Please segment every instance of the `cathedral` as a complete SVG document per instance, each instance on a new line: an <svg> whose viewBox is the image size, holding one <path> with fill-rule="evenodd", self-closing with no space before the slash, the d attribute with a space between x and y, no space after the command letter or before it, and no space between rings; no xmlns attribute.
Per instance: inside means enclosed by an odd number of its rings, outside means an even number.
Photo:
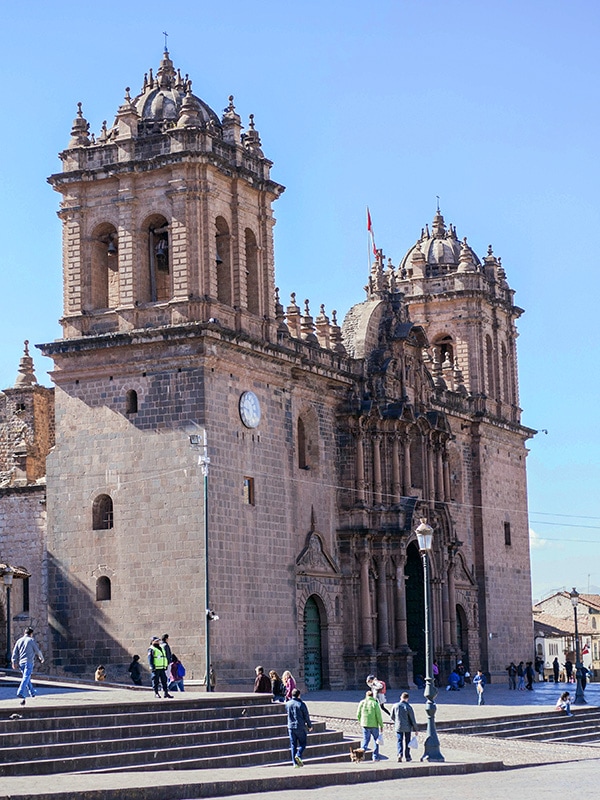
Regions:
<svg viewBox="0 0 600 800"><path fill-rule="evenodd" d="M23 568L13 620L34 622L55 673L88 676L102 662L113 679L123 679L132 653L145 654L152 635L166 633L191 677L204 677L208 642L219 689L241 690L252 686L255 665L292 671L307 690L362 687L367 673L377 673L393 688L409 687L424 670L424 586L415 529L424 517L433 528L432 585L435 655L443 676L459 661L499 678L509 660L529 660L533 646L526 480L526 441L535 433L520 422L516 341L520 313L500 260L491 249L481 259L439 211L396 266L377 250L362 299L340 320L292 294L287 304L276 288L272 207L285 188L274 180L252 114L245 127L232 99L220 116L196 95L166 50L156 72L148 71L136 96L127 89L113 124L92 135L80 104L59 171L48 180L61 197L63 288L62 338L37 346L53 360L53 390L38 386L27 346L15 386L0 395L0 560Z"/></svg>

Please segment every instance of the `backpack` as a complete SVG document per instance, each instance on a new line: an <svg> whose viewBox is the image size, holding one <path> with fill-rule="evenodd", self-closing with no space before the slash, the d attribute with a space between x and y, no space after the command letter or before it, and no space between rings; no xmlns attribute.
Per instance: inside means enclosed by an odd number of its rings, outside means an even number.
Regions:
<svg viewBox="0 0 600 800"><path fill-rule="evenodd" d="M183 678L185 676L186 672L185 668L181 662L178 662L177 667L177 674L179 679Z"/></svg>

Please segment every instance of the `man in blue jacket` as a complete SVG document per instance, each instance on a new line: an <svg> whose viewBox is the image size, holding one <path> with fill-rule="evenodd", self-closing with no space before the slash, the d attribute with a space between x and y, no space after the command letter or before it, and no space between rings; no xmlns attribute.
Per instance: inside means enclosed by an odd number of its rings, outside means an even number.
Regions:
<svg viewBox="0 0 600 800"><path fill-rule="evenodd" d="M302 767L303 763L301 757L306 746L307 738L307 732L312 731L312 725L306 704L300 699L301 693L297 688L292 691L292 698L285 703L287 714L292 762L295 767Z"/></svg>

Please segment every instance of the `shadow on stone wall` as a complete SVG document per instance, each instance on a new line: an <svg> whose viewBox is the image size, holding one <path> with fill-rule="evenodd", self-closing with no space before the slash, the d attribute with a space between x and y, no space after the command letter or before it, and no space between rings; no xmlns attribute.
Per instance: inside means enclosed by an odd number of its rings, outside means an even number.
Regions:
<svg viewBox="0 0 600 800"><path fill-rule="evenodd" d="M130 677L127 671L132 656L107 632L103 623L106 618L100 603L95 600L88 588L75 578L66 574L65 570L52 554L48 553L49 608L48 613L51 653L46 663L49 672L59 675L93 678L96 667L101 664L106 666L108 680L130 683ZM85 638L77 638L71 631L85 631ZM145 665L145 654L140 654Z"/></svg>

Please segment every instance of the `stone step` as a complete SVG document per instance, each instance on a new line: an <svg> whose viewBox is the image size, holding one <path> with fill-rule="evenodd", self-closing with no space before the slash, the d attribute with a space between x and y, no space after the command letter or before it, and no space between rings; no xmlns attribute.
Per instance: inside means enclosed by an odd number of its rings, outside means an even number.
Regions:
<svg viewBox="0 0 600 800"><path fill-rule="evenodd" d="M165 720L161 717L150 722L115 725L103 725L104 720L99 720L97 725L93 725L94 718L79 718L82 723L81 727L76 726L64 728L55 726L50 729L39 729L32 721L18 720L12 721L10 733L0 733L0 761L5 749L22 746L39 746L70 743L137 738L143 737L148 738L156 736L158 731L162 736L175 736L183 734L212 737L218 732L220 738L241 735L243 731L264 729L266 736L275 731L286 731L286 719L280 715L248 716L234 718L196 719L194 715L186 715L186 719Z"/></svg>
<svg viewBox="0 0 600 800"><path fill-rule="evenodd" d="M247 739L228 742L213 742L202 744L173 745L168 737L142 741L134 740L123 740L99 743L89 742L82 752L69 755L60 755L50 746L46 748L21 749L16 747L9 754L14 760L0 763L0 775L47 775L68 772L125 771L135 770L224 768L284 762L289 759L289 739L286 735L259 739ZM339 755L349 756L347 743L339 731L323 731L309 734L309 746L312 752L311 757ZM106 744L112 744L113 748L103 749Z"/></svg>
<svg viewBox="0 0 600 800"><path fill-rule="evenodd" d="M265 704L265 702L236 705L232 705L230 699L228 705L212 706L202 703L163 700L148 704L132 705L129 709L113 704L106 707L65 707L61 709L33 707L34 700L32 704L14 711L23 718L18 721L20 725L31 730L51 730L59 727L63 728L93 725L92 719L102 720L98 724L105 726L122 726L134 723L151 723L159 715L161 720L182 720L203 719L210 720L216 717L234 719L269 715L285 717L285 708L279 703ZM12 732L15 721L7 718L0 721L0 732ZM56 713L60 710L64 710L64 714Z"/></svg>
<svg viewBox="0 0 600 800"><path fill-rule="evenodd" d="M288 747L281 745L276 749L256 751L227 756L216 753L210 758L189 758L165 762L155 762L115 767L100 767L84 771L91 773L107 773L114 772L125 773L168 770L177 770L239 768L249 766L272 766L289 764L291 759L288 739ZM311 732L303 759L304 765L317 764L350 762L349 749L360 746L357 740L343 738L337 742L313 742ZM372 753L365 753L365 761L372 761Z"/></svg>

